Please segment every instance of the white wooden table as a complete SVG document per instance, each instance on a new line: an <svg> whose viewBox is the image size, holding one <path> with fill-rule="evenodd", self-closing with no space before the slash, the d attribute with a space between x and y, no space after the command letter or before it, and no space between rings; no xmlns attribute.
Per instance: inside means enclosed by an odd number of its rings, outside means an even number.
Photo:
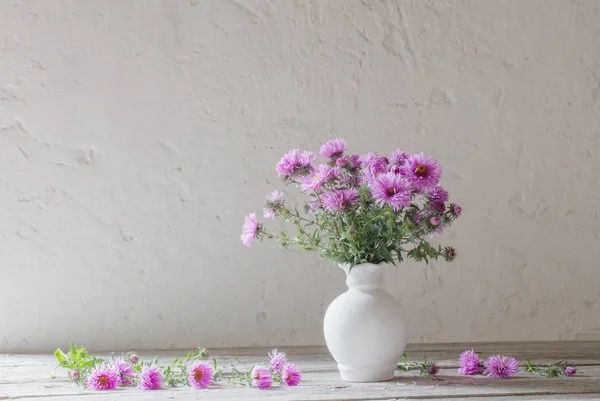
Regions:
<svg viewBox="0 0 600 401"><path fill-rule="evenodd" d="M226 400L279 400L283 401L318 400L368 400L441 399L464 400L506 400L511 401L534 400L600 400L600 342L565 342L561 343L538 343L476 344L475 349L483 356L498 353L511 355L522 361L526 358L540 362L565 359L577 366L577 376L549 379L521 372L510 380L496 380L483 377L467 378L457 375L457 354L468 346L459 344L437 345L409 345L407 353L412 361L422 360L424 356L437 362L442 369L439 375L440 381L418 376L416 372L398 372L395 380L383 383L361 384L346 383L340 380L334 362L324 348L301 348L281 349L288 353L288 359L303 370L303 381L299 387L260 390L220 384L209 390L200 391L187 387L145 392L128 389L100 392L86 390L69 383L65 371L58 371L55 380L49 377L56 364L52 355L0 355L0 399L46 400L50 399L67 400L168 400L173 399L186 400L203 399ZM212 355L220 355L225 359L242 359L251 364L265 360L267 349L236 349L232 350L212 350ZM164 363L186 352L139 353L144 357L150 358L158 354Z"/></svg>

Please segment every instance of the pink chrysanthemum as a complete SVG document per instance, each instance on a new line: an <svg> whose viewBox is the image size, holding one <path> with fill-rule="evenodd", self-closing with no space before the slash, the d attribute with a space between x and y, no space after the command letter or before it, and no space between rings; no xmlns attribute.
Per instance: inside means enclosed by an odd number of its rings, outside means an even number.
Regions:
<svg viewBox="0 0 600 401"><path fill-rule="evenodd" d="M456 217L460 216L461 212L462 213L462 207L456 204L451 204L450 207L450 211L453 216Z"/></svg>
<svg viewBox="0 0 600 401"><path fill-rule="evenodd" d="M514 374L518 372L518 362L515 358L508 356L498 355L494 355L489 357L484 364L486 369L484 373L488 376L496 378L500 378L504 379L509 377Z"/></svg>
<svg viewBox="0 0 600 401"><path fill-rule="evenodd" d="M156 365L143 367L139 378L139 382L137 388L143 390L156 390L161 389L164 387L162 374L160 370Z"/></svg>
<svg viewBox="0 0 600 401"><path fill-rule="evenodd" d="M449 197L448 193L445 189L440 186L436 186L435 188L431 189L428 193L428 198L433 202L441 202L443 203L448 201Z"/></svg>
<svg viewBox="0 0 600 401"><path fill-rule="evenodd" d="M386 204L391 206L393 210L397 210L401 207L405 206L409 206L412 198L412 191L403 178L392 173L387 173L381 175L373 180L370 185L373 198L375 199L377 204L382 205Z"/></svg>
<svg viewBox="0 0 600 401"><path fill-rule="evenodd" d="M188 374L188 378L190 386L200 389L205 389L209 387L213 383L214 375L214 370L208 362L201 361L196 363L189 369Z"/></svg>
<svg viewBox="0 0 600 401"><path fill-rule="evenodd" d="M284 201L284 194L277 190L275 190L265 196L265 206L263 210L263 217L270 219L274 219L276 215L281 209L283 205Z"/></svg>
<svg viewBox="0 0 600 401"><path fill-rule="evenodd" d="M250 246L253 240L257 237L259 230L259 224L256 218L256 213L251 213L245 217L240 238L243 244L248 247Z"/></svg>
<svg viewBox="0 0 600 401"><path fill-rule="evenodd" d="M359 191L356 189L348 189L346 190L338 190L326 192L321 196L322 201L324 208L328 211L333 213L342 211L346 210L359 203Z"/></svg>
<svg viewBox="0 0 600 401"><path fill-rule="evenodd" d="M567 366L565 370L565 374L568 376L572 376L575 375L577 371L575 367L571 366Z"/></svg>
<svg viewBox="0 0 600 401"><path fill-rule="evenodd" d="M134 367L129 363L127 363L121 356L111 360L110 364L119 374L118 386L129 386L133 384L133 380L136 376L136 372Z"/></svg>
<svg viewBox="0 0 600 401"><path fill-rule="evenodd" d="M338 170L323 164L320 164L310 175L300 178L301 188L304 191L311 191L320 190L325 183L329 182L338 178L340 174Z"/></svg>
<svg viewBox="0 0 600 401"><path fill-rule="evenodd" d="M359 155L351 155L348 159L347 164L347 168L352 169L350 170L355 170L361 167L362 165L362 161Z"/></svg>
<svg viewBox="0 0 600 401"><path fill-rule="evenodd" d="M286 153L278 163L276 169L279 176L286 179L295 176L301 176L309 173L312 169L312 163L316 157L311 151L301 151L298 149L293 149Z"/></svg>
<svg viewBox="0 0 600 401"><path fill-rule="evenodd" d="M278 352L277 349L273 349L268 355L270 359L270 368L274 371L280 373L287 362L287 358L285 353L281 352Z"/></svg>
<svg viewBox="0 0 600 401"><path fill-rule="evenodd" d="M439 162L429 155L418 153L409 156L402 167L402 172L405 177L413 186L419 190L423 190L432 188L438 185L442 172Z"/></svg>
<svg viewBox="0 0 600 401"><path fill-rule="evenodd" d="M467 350L460 354L459 361L459 368L458 373L465 375L478 375L483 373L483 364L482 364L478 354L472 350Z"/></svg>
<svg viewBox="0 0 600 401"><path fill-rule="evenodd" d="M335 158L341 156L346 150L347 144L345 140L339 139L333 139L321 146L319 153L320 156L324 158Z"/></svg>
<svg viewBox="0 0 600 401"><path fill-rule="evenodd" d="M297 386L300 382L302 377L301 372L298 368L291 364L286 364L283 368L281 374L281 378L287 386Z"/></svg>
<svg viewBox="0 0 600 401"><path fill-rule="evenodd" d="M389 157L389 161L392 165L401 166L402 166L408 157L408 155L403 151L401 149L397 149L391 153Z"/></svg>
<svg viewBox="0 0 600 401"><path fill-rule="evenodd" d="M116 388L118 384L119 380L119 374L115 368L111 366L103 365L93 369L88 376L85 381L86 387L96 390L110 390Z"/></svg>
<svg viewBox="0 0 600 401"><path fill-rule="evenodd" d="M362 164L364 177L368 182L372 182L376 178L383 174L387 173L389 168L387 158L377 154L373 153L367 153L361 157Z"/></svg>
<svg viewBox="0 0 600 401"><path fill-rule="evenodd" d="M252 383L251 381L252 387L261 389L270 388L272 385L273 381L270 370L268 368L261 366L257 366L252 370L251 375Z"/></svg>

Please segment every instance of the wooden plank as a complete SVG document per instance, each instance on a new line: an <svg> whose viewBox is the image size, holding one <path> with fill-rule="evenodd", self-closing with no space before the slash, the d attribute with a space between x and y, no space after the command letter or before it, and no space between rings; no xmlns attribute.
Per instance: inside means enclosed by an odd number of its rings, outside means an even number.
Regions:
<svg viewBox="0 0 600 401"><path fill-rule="evenodd" d="M517 356L524 355L536 360L568 359L578 364L578 374L570 378L548 379L522 373L510 380L497 380L485 378L466 378L458 375L456 359L459 351L466 349L464 344L438 344L410 346L407 353L419 361L423 355L435 359L442 368L439 381L416 376L413 372L398 372L396 380L383 383L354 384L341 381L334 362L323 347L312 347L286 349L289 359L303 370L304 379L300 387L293 388L274 388L267 391L222 385L208 390L200 391L186 387L150 392L142 392L129 389L121 389L110 392L94 392L76 387L66 380L66 372L58 372L58 379L50 379L49 374L55 366L53 355L0 355L0 399L50 399L65 400L75 398L79 400L126 399L147 400L172 399L258 400L304 401L375 400L423 399L482 400L526 400L555 399L559 400L600 399L600 360L598 343L542 344L524 344L512 343L509 347L502 344L487 344L475 348L489 354L501 352ZM219 360L245 359L249 364L265 362L268 349L214 350L222 356ZM143 352L148 359L158 354L167 363L182 352Z"/></svg>

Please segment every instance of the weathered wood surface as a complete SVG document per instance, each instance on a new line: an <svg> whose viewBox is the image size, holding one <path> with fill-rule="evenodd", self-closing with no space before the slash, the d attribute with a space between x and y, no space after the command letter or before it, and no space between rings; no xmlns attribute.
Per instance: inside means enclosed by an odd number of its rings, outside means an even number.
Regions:
<svg viewBox="0 0 600 401"><path fill-rule="evenodd" d="M483 355L498 353L513 355L521 361L527 358L540 362L565 359L577 365L578 372L576 376L568 378L548 379L521 372L511 380L496 380L483 377L471 378L460 377L457 372L457 355L467 346L458 344L409 345L407 353L411 360L421 360L424 356L437 362L442 369L438 381L419 376L415 373L398 372L395 380L383 383L361 384L346 383L340 380L335 364L325 349L312 347L284 349L288 354L290 360L302 369L304 376L301 386L294 388L275 388L268 390L260 390L224 385L201 391L183 387L159 391L146 392L124 389L107 392L94 392L79 388L66 380L66 372L57 371L57 379L51 379L50 374L55 366L55 361L52 355L0 355L0 399L46 400L50 399L69 400L167 400L171 399L261 400L299 401L303 400L338 401L423 399L428 400L524 400L600 400L600 343L567 342L563 343L533 343L477 344L475 349ZM267 349L212 350L213 354L224 360L243 360L250 364L264 362ZM160 355L162 361L167 362L186 352L169 352L140 353L149 358Z"/></svg>

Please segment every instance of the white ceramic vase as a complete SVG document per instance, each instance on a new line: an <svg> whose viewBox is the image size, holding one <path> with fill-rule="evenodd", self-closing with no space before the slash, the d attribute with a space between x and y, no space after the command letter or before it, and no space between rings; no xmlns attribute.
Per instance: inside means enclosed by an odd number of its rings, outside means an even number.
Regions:
<svg viewBox="0 0 600 401"><path fill-rule="evenodd" d="M324 334L328 349L336 361L343 380L353 382L377 382L391 380L394 376L397 362L403 354L406 342L406 328L404 311L399 301L383 288L383 276L386 264L361 264L349 269L348 265L340 265L347 275L348 290L336 298L327 309L324 319Z"/></svg>

